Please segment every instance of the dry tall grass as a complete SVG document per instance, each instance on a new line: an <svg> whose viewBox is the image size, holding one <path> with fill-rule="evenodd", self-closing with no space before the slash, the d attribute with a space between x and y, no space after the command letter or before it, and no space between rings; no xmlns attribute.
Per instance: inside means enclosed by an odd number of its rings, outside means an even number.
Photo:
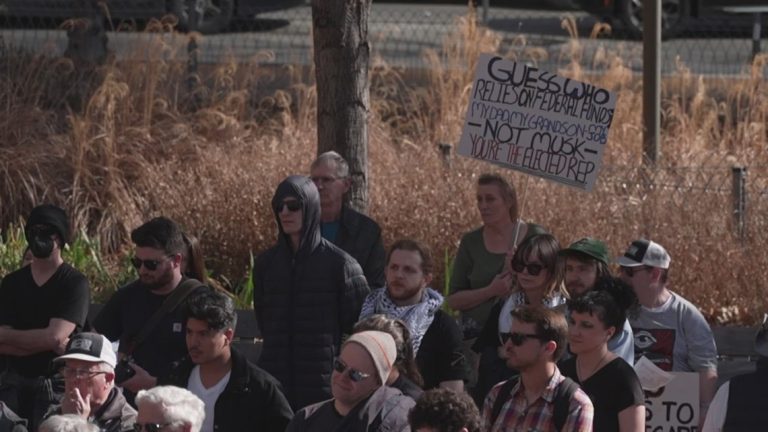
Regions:
<svg viewBox="0 0 768 432"><path fill-rule="evenodd" d="M60 90L77 75L65 60L3 55L0 67L0 107L0 226L6 226L41 201L60 203L70 210L77 228L85 228L113 252L125 250L130 229L150 217L161 213L176 219L202 239L213 268L233 280L242 276L250 251L260 251L274 242L275 230L269 204L275 185L287 174L305 172L315 152L315 95L311 83L297 77L295 84L261 100L254 96L270 74L302 76L306 71L288 68L275 71L260 66L258 57L248 64L221 64L198 80L190 96L183 64L173 60L174 48L160 35L146 52L157 54L144 63L110 64L99 71L100 81L82 110L66 110L68 95ZM664 169L648 170L641 168L641 79L632 75L617 56L602 49L590 64L606 71L598 75L585 76L580 43L575 39L562 54L573 61L559 72L618 92L617 110L604 159L605 169L594 192L589 194L510 171L505 173L518 187L525 200L524 218L548 226L564 244L587 234L605 239L617 256L631 239L646 235L667 246L673 258L672 287L697 303L711 320L723 322L752 322L767 308L763 290L768 259L763 214L768 176L766 155L768 95L761 71L767 57L757 59L751 79L705 81L684 69L664 82L663 147ZM492 170L491 166L455 156L445 159L436 144L457 142L462 125L475 63L480 52L498 52L500 37L476 25L471 15L458 22L456 34L445 41L444 50L425 54L431 66L426 87L409 88L400 72L376 60L372 73L372 111L370 132L371 215L383 226L387 243L407 235L429 242L438 257L454 253L461 234L480 223L474 203L474 182L480 173ZM729 169L735 162L750 165L748 237L743 245L733 236ZM547 53L520 38L506 57L537 62ZM188 110L191 97L201 108Z"/></svg>

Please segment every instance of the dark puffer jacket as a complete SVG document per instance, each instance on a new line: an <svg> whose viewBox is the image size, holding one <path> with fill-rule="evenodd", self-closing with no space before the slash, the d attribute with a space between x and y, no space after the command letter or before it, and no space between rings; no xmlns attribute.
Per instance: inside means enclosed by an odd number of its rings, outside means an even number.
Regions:
<svg viewBox="0 0 768 432"><path fill-rule="evenodd" d="M216 401L214 409L214 432L237 432L251 430L258 425L258 430L265 432L283 432L291 419L293 414L284 396L280 391L278 382L268 374L251 363L240 353L232 347L232 366L230 378L225 388ZM158 385L174 385L185 389L195 364L187 357L179 362L175 363L169 375L159 381Z"/></svg>
<svg viewBox="0 0 768 432"><path fill-rule="evenodd" d="M258 257L253 270L254 292L254 308L263 339L263 347L258 364L282 383L285 394L294 410L330 397L330 379L333 358L338 354L343 334L349 334L360 312L361 306L369 290L360 265L350 256L320 236L320 202L318 190L308 177L290 176L279 185L272 201L273 210L287 197L294 197L301 203L302 223L300 246L297 251L293 251L289 238L284 232L277 211L275 215L280 232L277 245L267 250Z"/></svg>
<svg viewBox="0 0 768 432"><path fill-rule="evenodd" d="M381 230L378 224L367 216L347 207L343 206L339 231L335 243L339 247L356 259L362 267L368 283L371 288L379 288L385 285L384 267L386 259L386 255L381 235Z"/></svg>

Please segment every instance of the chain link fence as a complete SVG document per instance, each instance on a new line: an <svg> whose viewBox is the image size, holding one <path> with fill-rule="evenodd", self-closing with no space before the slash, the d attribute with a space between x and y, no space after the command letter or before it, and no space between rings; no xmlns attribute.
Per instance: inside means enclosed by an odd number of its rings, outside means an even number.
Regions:
<svg viewBox="0 0 768 432"><path fill-rule="evenodd" d="M174 20L181 29L197 29L208 34L199 41L199 62L216 63L231 59L247 61L268 51L269 55L263 61L279 64L311 64L312 26L311 8L305 0L245 0L235 4L234 0L170 0L166 1L128 0L0 0L1 36L6 45L55 56L63 55L67 48L67 32L72 30L78 18L92 16L99 11L105 18L109 48L119 59L143 55L135 48L156 34L147 33L170 29ZM581 44L581 64L600 68L595 59L607 50L618 53L627 65L638 74L641 70L642 44L618 23L595 39L589 37L596 25L604 20L578 9L553 7L550 3L525 1L500 3L491 0L489 7L478 6L476 20L498 34L501 40L500 54L535 49L535 61L545 68L555 69L568 63L572 57L574 40ZM427 49L439 50L446 37L455 37L456 21L468 15L468 7L457 0L444 5L433 2L411 2L395 3L374 1L369 21L369 28L373 51L390 65L417 68L425 67L423 52ZM665 41L663 47L663 73L670 74L679 70L681 63L697 74L718 75L736 75L745 73L754 55L753 29L754 15L719 13L697 18L690 18L678 24L677 36ZM182 46L191 40L187 33L166 34L168 43L183 52ZM569 16L573 23L566 29L562 22ZM765 35L763 30L761 51L766 52ZM164 26L152 19L160 19Z"/></svg>

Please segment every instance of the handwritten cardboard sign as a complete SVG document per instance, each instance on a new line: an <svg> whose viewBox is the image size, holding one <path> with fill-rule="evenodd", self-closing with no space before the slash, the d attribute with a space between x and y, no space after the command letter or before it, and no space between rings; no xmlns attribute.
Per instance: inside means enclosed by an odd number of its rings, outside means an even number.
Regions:
<svg viewBox="0 0 768 432"><path fill-rule="evenodd" d="M699 374L694 372L671 372L672 378L666 385L656 392L646 392L646 432L694 432L698 431L699 411Z"/></svg>
<svg viewBox="0 0 768 432"><path fill-rule="evenodd" d="M589 191L594 188L616 103L615 95L604 89L557 75L526 64L513 62L488 54L483 54L479 60L463 131L457 154L486 161Z"/></svg>

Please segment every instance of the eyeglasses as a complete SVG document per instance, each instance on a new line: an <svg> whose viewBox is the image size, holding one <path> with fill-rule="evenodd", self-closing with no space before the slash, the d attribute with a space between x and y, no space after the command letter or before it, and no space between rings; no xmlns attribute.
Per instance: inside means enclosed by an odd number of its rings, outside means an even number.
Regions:
<svg viewBox="0 0 768 432"><path fill-rule="evenodd" d="M135 423L133 427L133 432L158 432L162 429L168 426L172 425L172 423L165 423L161 424L157 423Z"/></svg>
<svg viewBox="0 0 768 432"><path fill-rule="evenodd" d="M526 264L521 261L512 261L511 266L514 271L518 273L522 273L526 268L528 273L532 276L538 276L544 268L544 266L540 264L534 263L530 263Z"/></svg>
<svg viewBox="0 0 768 432"><path fill-rule="evenodd" d="M337 373L342 374L347 371L348 376L351 381L356 383L361 381L371 376L371 375L357 370L352 368L347 365L340 359L336 358L333 363L333 368Z"/></svg>
<svg viewBox="0 0 768 432"><path fill-rule="evenodd" d="M316 177L311 177L312 182L316 184L316 185L320 184L324 185L335 181L343 178L338 177L322 176L314 176Z"/></svg>
<svg viewBox="0 0 768 432"><path fill-rule="evenodd" d="M153 271L157 269L160 263L166 260L143 260L136 257L131 258L131 262L135 269L138 270L140 269L142 265L148 270Z"/></svg>
<svg viewBox="0 0 768 432"><path fill-rule="evenodd" d="M65 367L60 370L62 376L66 379L90 379L98 375L108 373L103 371L95 371L84 369L76 369Z"/></svg>
<svg viewBox="0 0 768 432"><path fill-rule="evenodd" d="M528 334L513 332L509 332L507 333L503 332L499 334L502 344L506 344L507 341L511 341L514 346L520 346L528 339L532 339L545 340L542 336L535 334Z"/></svg>
<svg viewBox="0 0 768 432"><path fill-rule="evenodd" d="M278 213L282 212L283 209L286 208L291 212L295 212L301 210L301 202L295 200L285 201L276 205L275 212Z"/></svg>
<svg viewBox="0 0 768 432"><path fill-rule="evenodd" d="M625 274L629 277L633 277L636 273L642 271L642 270L646 270L650 269L646 266L629 267L621 266L620 271Z"/></svg>

